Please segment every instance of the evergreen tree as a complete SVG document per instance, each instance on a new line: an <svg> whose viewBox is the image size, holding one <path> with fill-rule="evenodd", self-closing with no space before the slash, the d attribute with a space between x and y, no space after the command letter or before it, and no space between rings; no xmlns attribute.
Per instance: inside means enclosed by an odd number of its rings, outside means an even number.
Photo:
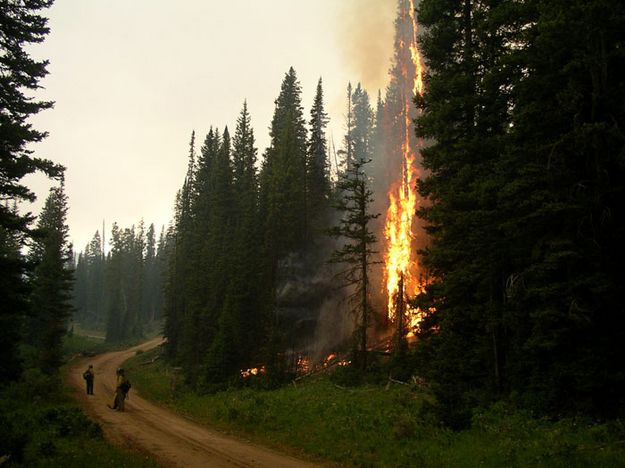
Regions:
<svg viewBox="0 0 625 468"><path fill-rule="evenodd" d="M330 230L329 234L342 241L342 245L334 251L330 261L334 263L346 264L345 268L339 275L342 286L350 288L350 297L351 311L356 317L356 328L354 344L356 359L363 370L367 369L367 338L371 315L369 273L370 266L374 263L372 256L377 253L372 246L377 240L369 226L370 222L380 214L370 214L370 206L373 200L373 193L368 187L367 175L362 167L369 162L362 159L354 160L352 167L342 174L337 186L342 193L335 206L342 214L339 225Z"/></svg>
<svg viewBox="0 0 625 468"><path fill-rule="evenodd" d="M271 262L275 263L286 254L304 248L307 236L309 216L306 210L306 132L301 101L301 88L294 69L290 68L282 83L280 94L277 99L270 131L271 142L264 159L261 172L261 207L263 215L266 247Z"/></svg>
<svg viewBox="0 0 625 468"><path fill-rule="evenodd" d="M64 187L62 182L59 187L52 188L40 215L37 225L38 234L33 243L29 257L32 263L36 265L32 275L31 316L29 331L30 342L38 351L40 368L47 373L56 372L61 364L62 358L62 338L66 332L68 320L71 316L71 292L73 280L72 259L72 248L68 241L68 227L66 223L67 209L67 198L64 192Z"/></svg>
<svg viewBox="0 0 625 468"><path fill-rule="evenodd" d="M418 120L418 133L436 141L423 152L424 164L432 173L421 185L421 193L429 197L433 205L420 211L429 222L432 244L423 257L437 279L428 292L436 311L424 322L420 345L445 421L457 426L468 423L472 406L513 393L539 412L559 413L578 408L607 415L622 399L624 381L617 368L623 357L622 307L623 299L617 271L625 253L622 243L613 240L623 232L622 209L613 196L623 189L625 177L619 159L624 143L615 135L624 118L622 75L623 6L613 7L599 1L566 3L534 1L509 3L464 1L454 6L423 0L419 18L428 28L421 43L430 69L424 98L418 102L424 113Z"/></svg>
<svg viewBox="0 0 625 468"><path fill-rule="evenodd" d="M233 177L232 192L234 196L232 208L233 212L232 240L229 257L230 275L220 326L223 346L220 352L235 357L231 366L224 366L225 370L231 373L253 365L254 361L259 358L259 351L263 337L263 318L260 313L262 306L259 302L259 268L260 264L258 242L260 231L258 220L258 178L256 170L257 151L250 116L245 102L236 126L233 142ZM236 336L228 337L227 331L233 334L236 328Z"/></svg>
<svg viewBox="0 0 625 468"><path fill-rule="evenodd" d="M367 91L363 89L359 82L353 92L351 100L353 108L352 112L353 120L353 127L351 137L353 148L353 154L356 159L367 161L372 158L372 142L373 120L373 112L371 108L369 97Z"/></svg>
<svg viewBox="0 0 625 468"><path fill-rule="evenodd" d="M344 148L342 152L345 156L344 164L340 170L339 168L339 173L348 171L352 167L355 156L354 155L354 129L353 100L353 90L351 82L349 82L347 88L347 100L346 131L344 139Z"/></svg>
<svg viewBox="0 0 625 468"><path fill-rule="evenodd" d="M228 355L216 349L216 343L221 342L227 343L231 340L235 343L241 342L232 332L239 332L237 319L230 316L224 309L227 288L231 280L230 266L232 247L234 197L232 191L231 140L226 126L221 141L214 154L206 156L212 159L212 168L208 182L208 192L199 194L206 197L210 207L208 214L208 231L201 249L201 260L198 265L205 278L201 286L206 292L203 301L197 305L201 307L200 324L201 335L196 344L202 356L208 353L205 378L212 379L215 375L218 368L218 374L230 367L224 360L231 359ZM225 324L232 324L231 330L225 328Z"/></svg>
<svg viewBox="0 0 625 468"><path fill-rule="evenodd" d="M100 233L96 231L92 239L85 247L84 251L79 253L75 271L75 284L73 292L75 308L74 315L74 320L88 328L102 329L106 327L108 304L106 290L106 260L103 253L102 240Z"/></svg>
<svg viewBox="0 0 625 468"><path fill-rule="evenodd" d="M328 121L328 116L324 109L323 98L322 80L319 78L315 97L311 111L311 118L309 122L310 134L308 141L307 166L307 211L311 220L312 230L311 234L314 235L315 228L319 230L324 221L320 219L325 214L330 193L329 165L327 160L328 146L325 132Z"/></svg>
<svg viewBox="0 0 625 468"><path fill-rule="evenodd" d="M141 228L137 231L134 226L124 229L120 229L115 222L112 227L111 238L111 252L107 261L107 294L109 298L106 337L107 341L121 341L131 337L141 336L143 332L142 322L140 316L142 296L143 258L143 240L141 236Z"/></svg>
<svg viewBox="0 0 625 468"><path fill-rule="evenodd" d="M73 301L74 311L73 320L77 321L81 323L84 322L84 317L86 308L87 296L87 267L84 253L80 252L77 256L75 268L74 272L75 278L73 292Z"/></svg>
<svg viewBox="0 0 625 468"><path fill-rule="evenodd" d="M86 297L85 310L83 316L83 323L89 326L101 327L105 322L105 310L106 305L104 292L105 272L105 266L101 238L98 230L92 239L85 250L84 255L86 271Z"/></svg>
<svg viewBox="0 0 625 468"><path fill-rule="evenodd" d="M435 143L422 150L423 164L431 173L420 185L421 194L428 197L432 204L419 212L430 224L431 246L426 249L423 261L438 280L429 288L437 313L422 325L422 343L425 350L432 344L431 377L437 381L435 388L443 420L452 426L461 427L469 422L472 407L484 399L495 398L501 393L505 333L502 328L505 275L510 254L500 228L501 214L497 201L501 180L497 177L496 164L505 146L504 138L509 124L508 109L510 104L501 92L506 83L503 62L510 49L503 46L510 39L502 35L491 35L487 32L497 14L488 3L480 4L467 0L457 4L449 11L428 1L422 1L419 18L428 28L422 39L424 53L431 71L427 78L424 98L419 102L424 114L417 120L419 136L435 139Z"/></svg>
<svg viewBox="0 0 625 468"><path fill-rule="evenodd" d="M29 226L33 219L32 214L21 214L10 206L13 201L35 201L35 195L22 181L25 176L40 171L51 177L61 177L63 168L48 160L34 157L28 146L45 138L46 133L35 130L28 121L29 117L51 107L53 103L34 100L26 94L39 88L39 81L46 76L47 61L37 61L32 59L27 50L28 46L42 42L49 31L46 19L39 13L53 3L49 0L35 0L27 2L9 0L3 2L0 11L0 100L0 210L0 309L0 327L2 331L0 342L0 353L2 360L0 367L0 380L3 384L16 378L21 370L17 354L17 346L21 338L22 320L26 312L24 275L26 266L23 258L19 252L29 234Z"/></svg>
<svg viewBox="0 0 625 468"><path fill-rule="evenodd" d="M373 120L372 136L371 143L372 162L370 166L370 171L373 184L374 192L383 191L387 189L388 185L383 185L386 178L384 175L386 169L385 164L384 152L387 144L385 134L384 122L385 116L385 104L382 98L380 90L378 92L375 113Z"/></svg>
<svg viewBox="0 0 625 468"><path fill-rule="evenodd" d="M28 288L24 278L27 272L26 263L21 252L23 239L19 233L13 230L0 225L0 290L3 299L0 303L0 326L2 326L2 333L0 333L0 348L3 357L0 361L0 369L2 381L15 379L19 376L21 369L21 363L18 357L18 345L23 340L22 331L24 318L28 311ZM16 208L8 208L4 207L8 210L16 210Z"/></svg>
<svg viewBox="0 0 625 468"><path fill-rule="evenodd" d="M159 317L159 308L161 284L157 261L157 248L155 228L153 222L148 228L146 235L146 240L144 264L144 278L142 300L142 322L153 321Z"/></svg>
<svg viewBox="0 0 625 468"><path fill-rule="evenodd" d="M625 232L625 209L618 196L625 191L624 141L621 134L625 119L625 58L622 53L625 42L625 6L598 1L579 1L566 3L529 2L521 12L528 28L515 31L525 47L512 53L510 62L516 67L510 99L514 104L511 113L510 143L500 161L499 170L505 183L500 195L500 206L505 207L506 219L502 225L516 261L506 273L506 307L504 316L511 330L506 371L512 388L521 394L525 403L542 412L564 412L576 409L612 418L624 402L625 378L621 370L625 354L625 322L621 267L625 258L622 236Z"/></svg>
<svg viewBox="0 0 625 468"><path fill-rule="evenodd" d="M127 311L127 299L123 290L122 283L122 274L123 268L122 263L123 251L122 234L116 222L112 224L110 242L111 250L107 258L106 279L106 293L109 298L107 310L106 331L106 340L110 342L119 341L125 339L125 332L123 329L124 316Z"/></svg>
<svg viewBox="0 0 625 468"><path fill-rule="evenodd" d="M168 253L167 278L164 289L165 297L163 306L165 318L164 334L167 339L166 349L169 356L177 360L181 360L181 343L183 339L183 328L185 319L188 314L188 293L191 288L191 274L192 244L193 215L191 211L191 205L196 198L197 183L196 179L198 170L195 152L195 133L193 130L191 138L186 176L182 188L177 194L173 224L169 228L165 238L160 245L168 245Z"/></svg>

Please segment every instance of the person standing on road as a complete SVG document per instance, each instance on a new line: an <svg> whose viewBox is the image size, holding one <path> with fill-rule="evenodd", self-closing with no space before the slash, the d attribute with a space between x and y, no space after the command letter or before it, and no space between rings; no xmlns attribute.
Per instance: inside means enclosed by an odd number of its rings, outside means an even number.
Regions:
<svg viewBox="0 0 625 468"><path fill-rule="evenodd" d="M93 389L94 377L95 377L92 365L89 365L87 370L83 373L83 378L85 379L86 385L86 393L89 395L93 395Z"/></svg>
<svg viewBox="0 0 625 468"><path fill-rule="evenodd" d="M117 377L116 384L116 391L113 406L107 405L112 409L120 411L124 411L125 407L125 401L128 392L131 386L129 381L125 376L125 372L123 368L119 368L116 372Z"/></svg>

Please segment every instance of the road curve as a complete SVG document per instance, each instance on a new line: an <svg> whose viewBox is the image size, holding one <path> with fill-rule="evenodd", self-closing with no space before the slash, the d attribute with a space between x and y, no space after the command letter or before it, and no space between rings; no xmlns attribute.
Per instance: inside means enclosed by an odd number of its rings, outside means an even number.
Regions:
<svg viewBox="0 0 625 468"><path fill-rule="evenodd" d="M132 448L151 455L159 464L169 467L311 467L316 465L247 442L230 437L209 428L197 424L166 409L143 399L135 388L132 389L126 402L126 412L119 412L109 409L106 405L112 403L115 384L115 370L139 350L146 350L156 347L162 342L162 338L157 338L123 351L107 353L91 358L83 359L71 366L68 375L69 384L76 389L76 397L89 415L100 423L107 438L114 443ZM84 381L82 375L88 364L93 364L95 372L94 396L86 395Z"/></svg>

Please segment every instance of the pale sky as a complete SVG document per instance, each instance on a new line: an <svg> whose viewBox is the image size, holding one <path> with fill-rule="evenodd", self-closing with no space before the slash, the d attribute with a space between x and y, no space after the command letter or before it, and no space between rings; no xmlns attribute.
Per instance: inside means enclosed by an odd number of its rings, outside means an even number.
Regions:
<svg viewBox="0 0 625 468"><path fill-rule="evenodd" d="M326 108L331 118L330 132L338 149L343 137L347 82L362 82L375 102L378 89L385 87L392 49L395 0L57 0L47 14L51 31L45 42L30 49L34 57L51 61L39 97L56 101L55 107L31 119L36 129L49 131L50 137L33 147L37 155L66 165L66 189L69 199L68 221L74 248L81 251L106 219L107 240L113 220L125 228L144 219L146 226L153 222L158 231L171 220L175 194L184 181L191 131L195 130L198 150L211 125L234 131L243 102L247 98L260 157L268 143L268 129L284 74L293 65L302 86L305 116L308 120L318 78L323 78ZM24 180L40 197L31 210L38 212L50 185L42 176L34 176Z"/></svg>

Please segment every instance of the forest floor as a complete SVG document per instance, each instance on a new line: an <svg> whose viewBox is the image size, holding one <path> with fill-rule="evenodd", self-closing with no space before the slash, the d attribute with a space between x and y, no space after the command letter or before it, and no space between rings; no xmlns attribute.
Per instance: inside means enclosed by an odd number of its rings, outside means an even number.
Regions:
<svg viewBox="0 0 625 468"><path fill-rule="evenodd" d="M313 466L312 464L219 432L197 424L169 410L143 399L136 388L131 389L124 413L110 410L106 405L112 403L115 384L115 371L125 361L136 354L156 347L162 342L162 338L156 338L126 350L107 353L78 361L72 365L67 374L70 385L76 390L76 397L87 413L100 424L106 437L114 443L149 454L164 466L177 466L192 467L197 466L230 467L234 466L275 467ZM82 375L88 364L93 364L96 376L93 396L86 395L84 382Z"/></svg>
<svg viewBox="0 0 625 468"><path fill-rule="evenodd" d="M331 374L313 375L273 390L264 389L261 379L254 383L247 379L236 385L211 393L199 393L184 386L178 368L172 367L154 350L132 356L124 365L144 397L198 423L224 432L238 434L261 445L314 460L322 460L331 466L386 467L507 467L625 467L625 422L620 420L603 422L581 417L556 420L534 417L529 413L508 403L501 402L475 412L470 428L458 432L443 428L426 406L434 400L430 391L422 385L409 385L388 381L350 385L345 378L350 376L337 369Z"/></svg>

